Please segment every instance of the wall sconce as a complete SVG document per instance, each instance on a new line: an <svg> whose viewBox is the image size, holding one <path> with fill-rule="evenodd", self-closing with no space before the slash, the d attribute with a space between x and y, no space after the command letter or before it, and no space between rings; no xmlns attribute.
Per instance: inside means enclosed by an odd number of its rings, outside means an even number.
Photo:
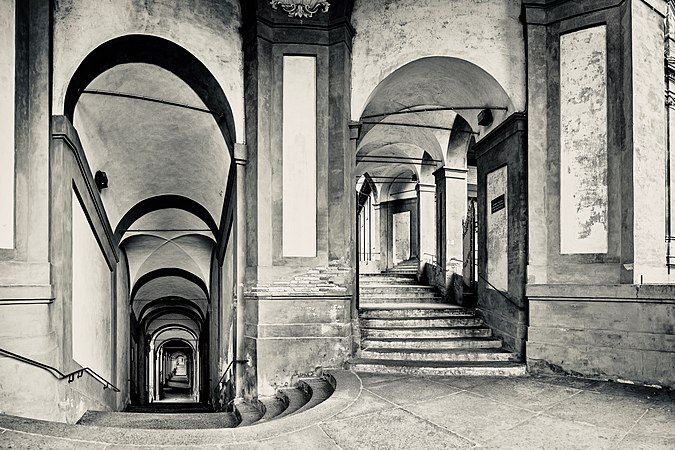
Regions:
<svg viewBox="0 0 675 450"><path fill-rule="evenodd" d="M94 180L99 191L108 187L108 178L106 173L102 171L99 170L95 173Z"/></svg>
<svg viewBox="0 0 675 450"><path fill-rule="evenodd" d="M477 117L478 121L478 124L482 126L489 126L492 124L493 120L493 116L490 109L484 109L479 112Z"/></svg>

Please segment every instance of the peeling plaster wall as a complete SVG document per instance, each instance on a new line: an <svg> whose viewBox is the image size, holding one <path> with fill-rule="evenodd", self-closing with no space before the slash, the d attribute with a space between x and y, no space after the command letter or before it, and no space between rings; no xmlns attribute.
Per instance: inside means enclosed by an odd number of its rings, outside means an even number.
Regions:
<svg viewBox="0 0 675 450"><path fill-rule="evenodd" d="M665 264L666 258L666 245L662 237L665 233L665 215L666 193L665 170L666 166L665 153L665 132L664 65L663 60L664 38L663 18L640 0L632 3L632 30L634 38L632 46L633 74L633 142L634 224L634 283L656 283L668 281L668 277Z"/></svg>
<svg viewBox="0 0 675 450"><path fill-rule="evenodd" d="M352 70L352 120L358 120L372 91L385 77L404 64L425 56L450 56L464 59L478 65L492 75L504 88L510 97L517 112L525 109L525 53L523 31L519 18L521 11L521 0L357 0L352 15L352 23L357 32L354 40Z"/></svg>
<svg viewBox="0 0 675 450"><path fill-rule="evenodd" d="M14 154L15 148L14 131L15 73L15 0L1 0L0 5L0 154L0 248L14 248L14 167L15 161Z"/></svg>
<svg viewBox="0 0 675 450"><path fill-rule="evenodd" d="M185 0L178 2L171 0L147 0L142 2L131 0L111 0L94 2L86 0L55 0L54 22L53 81L53 102L54 114L63 114L66 89L73 74L83 59L95 48L108 40L128 34L148 34L171 40L189 51L209 69L221 86L231 106L235 120L236 134L239 141L243 139L244 116L243 109L243 66L242 43L239 31L241 24L241 14L238 0Z"/></svg>
<svg viewBox="0 0 675 450"><path fill-rule="evenodd" d="M508 220L507 165L487 174L487 204L488 208L487 215L487 279L496 289L508 291ZM500 195L504 200L500 211L496 205L494 212L491 206L493 202L498 204Z"/></svg>
<svg viewBox="0 0 675 450"><path fill-rule="evenodd" d="M607 152L607 74L606 29L604 25L565 34L560 37L560 114L561 128L560 173L560 204L561 254L587 253L606 253L608 249L608 199L607 176L608 171Z"/></svg>

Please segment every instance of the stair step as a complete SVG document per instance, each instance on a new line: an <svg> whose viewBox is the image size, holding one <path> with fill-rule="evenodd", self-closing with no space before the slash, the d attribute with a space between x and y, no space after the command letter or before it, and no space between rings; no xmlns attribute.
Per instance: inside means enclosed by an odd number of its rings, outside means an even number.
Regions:
<svg viewBox="0 0 675 450"><path fill-rule="evenodd" d="M408 284L402 285L389 283L385 282L379 283L371 283L360 286L362 291L371 292L380 290L385 291L389 291L391 290L405 292L424 292L435 291L436 288L434 286L430 286L415 284Z"/></svg>
<svg viewBox="0 0 675 450"><path fill-rule="evenodd" d="M412 329L408 328L384 327L380 328L362 328L362 335L365 337L385 337L414 338L423 337L446 338L473 337L488 337L492 335L491 329L483 326L468 326L466 327L436 327L416 328Z"/></svg>
<svg viewBox="0 0 675 450"><path fill-rule="evenodd" d="M376 276L366 277L360 276L359 281L359 287L381 284L402 286L413 285L418 285L416 277L407 277L385 276L381 276Z"/></svg>
<svg viewBox="0 0 675 450"><path fill-rule="evenodd" d="M469 315L457 315L453 316L445 316L425 318L414 317L388 318L361 318L361 324L362 328L395 328L416 329L423 328L479 326L483 324L482 320L477 317Z"/></svg>
<svg viewBox="0 0 675 450"><path fill-rule="evenodd" d="M427 338L423 337L411 338L399 338L395 337L387 338L372 338L363 339L362 348L366 349L377 348L382 349L387 348L401 350L433 350L464 349L472 349L501 348L502 344L500 340L490 337L469 337L447 338Z"/></svg>
<svg viewBox="0 0 675 450"><path fill-rule="evenodd" d="M388 306L381 308L376 304L361 305L360 317L364 319L385 319L422 318L432 318L436 317L441 318L459 316L473 316L475 311L461 307L449 307L446 305L436 303L427 305L421 304L400 304L406 307L396 308L396 304L381 304Z"/></svg>
<svg viewBox="0 0 675 450"><path fill-rule="evenodd" d="M398 297L386 296L374 296L370 295L361 297L362 301L368 304L404 303L440 303L445 304L446 300L440 296L402 296Z"/></svg>
<svg viewBox="0 0 675 450"><path fill-rule="evenodd" d="M124 412L137 413L165 413L169 414L174 413L208 413L213 412L213 409L207 405L191 403L173 403L169 402L165 403L159 403L155 402L147 405L128 405Z"/></svg>
<svg viewBox="0 0 675 450"><path fill-rule="evenodd" d="M310 397L307 392L301 389L295 388L287 388L279 390L279 395L287 397L287 408L276 417L279 418L287 416L294 413L304 406L310 399Z"/></svg>
<svg viewBox="0 0 675 450"><path fill-rule="evenodd" d="M428 290L413 291L405 290L396 290L384 291L377 290L367 291L361 290L359 297L363 299L374 298L442 298L442 296L436 291L430 289Z"/></svg>
<svg viewBox="0 0 675 450"><path fill-rule="evenodd" d="M511 362L472 362L414 361L387 360L355 358L347 362L348 368L357 372L426 375L465 376L526 376L526 364Z"/></svg>
<svg viewBox="0 0 675 450"><path fill-rule="evenodd" d="M470 348L466 349L453 349L449 350L445 349L426 349L422 350L418 349L384 348L367 348L361 351L361 358L368 359L388 360L411 361L491 361L495 362L514 361L515 355L499 348L477 349Z"/></svg>
<svg viewBox="0 0 675 450"><path fill-rule="evenodd" d="M87 411L77 423L81 425L108 427L143 429L207 429L230 428L237 426L239 420L234 412L217 413L213 412L209 413L146 413L124 412Z"/></svg>
<svg viewBox="0 0 675 450"><path fill-rule="evenodd" d="M264 397L259 399L265 407L265 412L263 416L258 420L258 423L267 422L265 421L271 420L279 416L289 405L285 402L285 399L275 395L276 396Z"/></svg>
<svg viewBox="0 0 675 450"><path fill-rule="evenodd" d="M300 413L317 405L324 401L331 396L334 391L333 386L325 380L320 378L306 378L298 380L298 387L310 395L310 397L306 404L296 411L295 413Z"/></svg>
<svg viewBox="0 0 675 450"><path fill-rule="evenodd" d="M258 402L254 401L249 401L247 400L236 404L235 407L238 413L240 420L239 424L237 426L241 427L246 426L253 424L257 422L263 417L264 413L264 405Z"/></svg>

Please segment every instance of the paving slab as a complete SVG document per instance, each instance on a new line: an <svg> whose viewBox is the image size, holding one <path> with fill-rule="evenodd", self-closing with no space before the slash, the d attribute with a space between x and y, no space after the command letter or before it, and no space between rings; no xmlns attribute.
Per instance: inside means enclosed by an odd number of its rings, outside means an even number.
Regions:
<svg viewBox="0 0 675 450"><path fill-rule="evenodd" d="M623 396L617 393L608 394L594 391L584 391L548 409L545 414L550 416L572 421L585 423L597 426L622 430L630 430L645 413L648 409L648 405L636 400L635 398Z"/></svg>
<svg viewBox="0 0 675 450"><path fill-rule="evenodd" d="M617 450L671 450L675 448L675 436L666 436L644 435L640 435L630 433L622 439L614 448Z"/></svg>
<svg viewBox="0 0 675 450"><path fill-rule="evenodd" d="M364 389L356 401L348 408L337 415L331 420L338 420L351 417L361 416L379 411L396 408L396 406L376 395Z"/></svg>
<svg viewBox="0 0 675 450"><path fill-rule="evenodd" d="M561 420L541 415L537 415L511 428L498 433L486 442L485 448L494 449L565 449L585 449L594 450L614 448L622 435L621 431L572 422L572 421Z"/></svg>
<svg viewBox="0 0 675 450"><path fill-rule="evenodd" d="M321 424L327 435L331 437L342 449L405 449L441 449L464 448L472 447L473 443L459 436L401 409L396 409L376 413L363 417L357 417Z"/></svg>
<svg viewBox="0 0 675 450"><path fill-rule="evenodd" d="M369 387L364 387L364 389L393 403L399 405L406 405L420 402L445 396L458 393L460 389L451 386L438 383L428 383L420 390L416 379L412 379L394 380L377 384Z"/></svg>
<svg viewBox="0 0 675 450"><path fill-rule="evenodd" d="M409 405L405 408L413 413L475 442L484 443L496 435L515 426L528 419L534 417L534 413L521 408L502 404L488 398L479 396L468 392L460 392L454 395Z"/></svg>
<svg viewBox="0 0 675 450"><path fill-rule="evenodd" d="M575 395L581 392L579 389L568 387L544 383L531 379L502 378L491 382L478 385L468 390L496 401L502 403L536 412L542 411Z"/></svg>

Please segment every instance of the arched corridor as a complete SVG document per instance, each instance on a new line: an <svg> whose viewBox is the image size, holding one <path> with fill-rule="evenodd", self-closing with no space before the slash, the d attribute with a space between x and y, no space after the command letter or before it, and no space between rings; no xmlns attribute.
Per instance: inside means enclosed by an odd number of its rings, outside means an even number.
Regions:
<svg viewBox="0 0 675 450"><path fill-rule="evenodd" d="M330 0L201 0L187 1L0 0L0 412L21 417L64 422L114 423L124 411L148 414L137 425L161 428L167 411L196 414L184 423L201 427L243 426L304 412L327 399L336 389L334 372L457 376L517 376L550 372L665 386L673 386L673 223L671 109L673 103L675 3L655 0L545 0Z"/></svg>

